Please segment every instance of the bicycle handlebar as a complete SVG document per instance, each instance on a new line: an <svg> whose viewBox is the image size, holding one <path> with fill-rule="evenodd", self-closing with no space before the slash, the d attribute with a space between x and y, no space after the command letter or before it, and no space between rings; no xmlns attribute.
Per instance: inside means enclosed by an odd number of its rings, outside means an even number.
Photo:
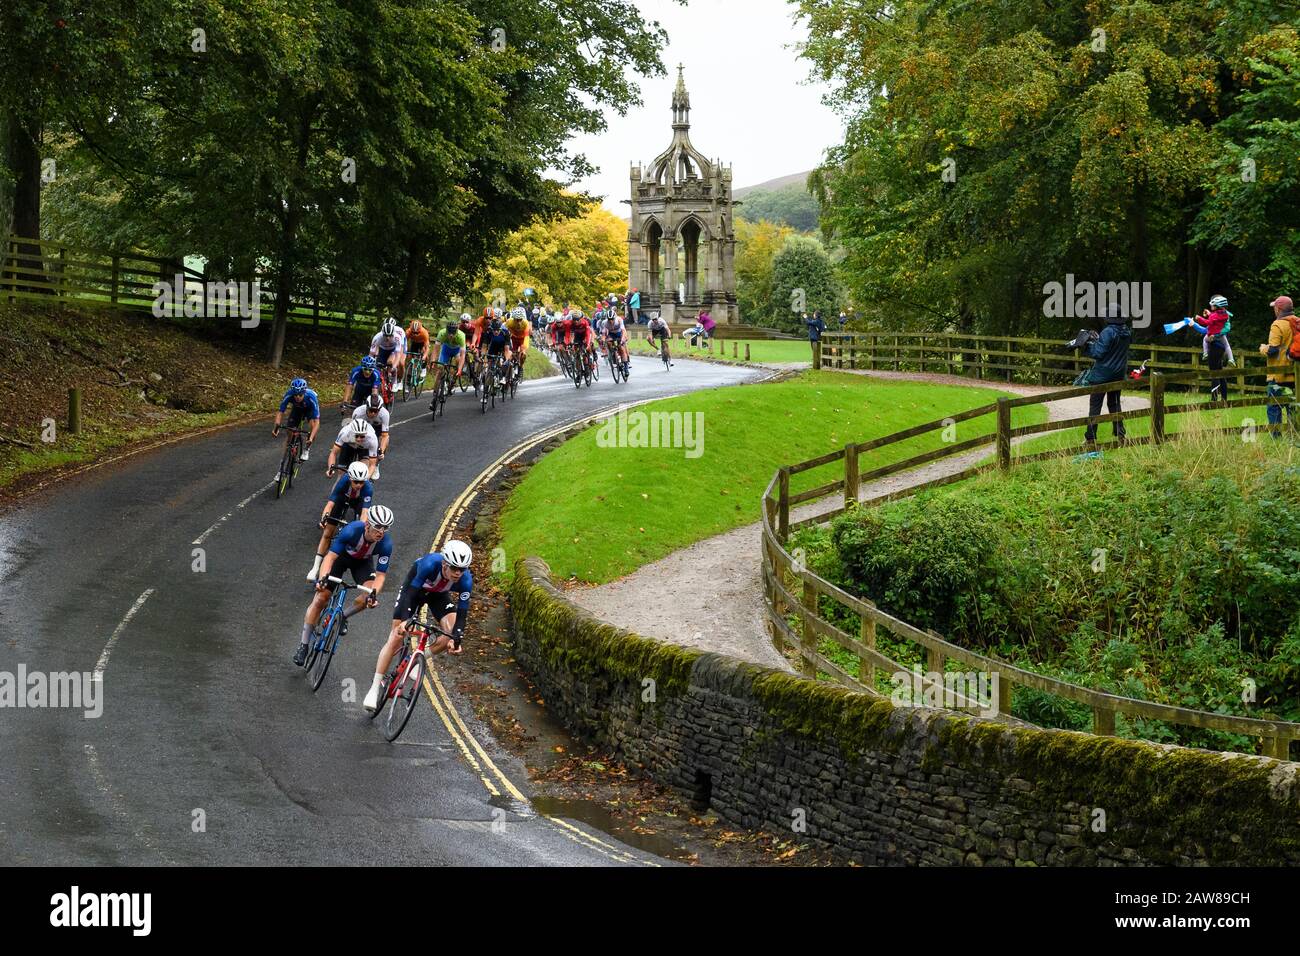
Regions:
<svg viewBox="0 0 1300 956"><path fill-rule="evenodd" d="M332 575L330 575L325 578L329 583L340 584L344 583L342 578ZM375 594L374 589L363 586L357 585L357 589L368 594Z"/></svg>

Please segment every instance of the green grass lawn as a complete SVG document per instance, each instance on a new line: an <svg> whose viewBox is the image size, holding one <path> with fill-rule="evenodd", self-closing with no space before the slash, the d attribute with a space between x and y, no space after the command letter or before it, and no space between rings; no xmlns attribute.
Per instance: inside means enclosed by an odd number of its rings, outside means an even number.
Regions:
<svg viewBox="0 0 1300 956"><path fill-rule="evenodd" d="M807 340L715 340L713 350L691 348L689 341L676 334L670 341L670 353L674 360L680 357L709 357L731 361L744 361L746 344L750 346L751 361L779 363L802 362L811 364L811 349ZM633 335L630 350L633 354L658 355L658 348L653 348L645 341L643 329ZM733 348L739 353L733 359Z"/></svg>
<svg viewBox="0 0 1300 956"><path fill-rule="evenodd" d="M526 356L524 367L524 381L549 377L560 374L558 368L535 346L530 346Z"/></svg>
<svg viewBox="0 0 1300 956"><path fill-rule="evenodd" d="M847 374L808 371L788 381L714 389L640 406L631 412L676 412L703 415L703 441L695 458L684 448L603 447L601 425L591 427L539 461L515 490L501 516L502 543L509 563L526 554L541 555L557 576L598 583L611 580L695 542L759 520L759 496L778 466L814 458L852 442L861 442L991 402L1001 393L991 389L876 380ZM939 431L860 456L863 472L940 446ZM842 461L793 476L792 493L834 481L844 473ZM991 414L956 426L958 441L991 432L995 422ZM1016 425L1045 420L1044 409L1033 406L1016 413ZM739 561L757 561L757 554L736 556Z"/></svg>

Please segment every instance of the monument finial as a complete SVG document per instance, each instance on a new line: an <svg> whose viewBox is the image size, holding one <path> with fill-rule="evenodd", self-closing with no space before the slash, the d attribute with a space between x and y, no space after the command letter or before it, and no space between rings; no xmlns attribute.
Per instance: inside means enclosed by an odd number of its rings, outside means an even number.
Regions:
<svg viewBox="0 0 1300 956"><path fill-rule="evenodd" d="M679 73L676 88L673 95L672 102L675 125L688 125L688 114L690 107L689 95L684 82L684 64L679 64L678 69Z"/></svg>

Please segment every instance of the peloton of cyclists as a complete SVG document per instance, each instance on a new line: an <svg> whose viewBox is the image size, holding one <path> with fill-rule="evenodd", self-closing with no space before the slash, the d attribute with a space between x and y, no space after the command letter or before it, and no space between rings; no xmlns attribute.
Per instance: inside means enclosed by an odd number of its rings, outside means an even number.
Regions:
<svg viewBox="0 0 1300 956"><path fill-rule="evenodd" d="M292 380L276 414L272 434L276 438L283 423L291 430L300 428L303 421L310 421L310 431L305 440L300 462L308 462L310 446L317 436L320 423L320 409L317 394L309 388L306 380L300 377ZM287 424L283 421L286 409L289 413ZM277 469L276 482L282 477ZM286 448L289 441L286 435Z"/></svg>
<svg viewBox="0 0 1300 956"><path fill-rule="evenodd" d="M366 519L351 522L339 531L322 561L313 599L305 614L299 645L293 659L295 665L302 666L305 660L308 643L333 590L336 585L328 580L331 576L341 579L345 573L350 573L356 586L372 588L370 595L360 591L354 604L344 611L343 634L347 629L347 620L351 615L376 606L385 581L393 546L389 532L394 520L393 512L383 504L370 507Z"/></svg>

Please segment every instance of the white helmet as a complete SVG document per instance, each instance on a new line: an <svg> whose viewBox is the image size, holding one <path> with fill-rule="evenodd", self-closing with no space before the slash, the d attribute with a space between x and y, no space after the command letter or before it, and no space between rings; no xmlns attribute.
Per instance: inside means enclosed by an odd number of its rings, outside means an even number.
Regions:
<svg viewBox="0 0 1300 956"><path fill-rule="evenodd" d="M392 510L382 505L375 505L369 509L367 519L367 524L371 526L387 529L391 527L394 521L394 516Z"/></svg>
<svg viewBox="0 0 1300 956"><path fill-rule="evenodd" d="M347 472L349 478L353 481L363 481L368 479L370 472L369 468L364 461L356 461L349 465Z"/></svg>
<svg viewBox="0 0 1300 956"><path fill-rule="evenodd" d="M453 568L458 569L464 569L469 568L472 562L472 551L469 545L461 541L453 539L446 541L441 553L445 562Z"/></svg>
<svg viewBox="0 0 1300 956"><path fill-rule="evenodd" d="M351 419L344 427L340 435L340 444L351 442L355 441L359 439L364 440L371 431L370 424L363 420Z"/></svg>
<svg viewBox="0 0 1300 956"><path fill-rule="evenodd" d="M462 313L460 316L460 321L465 322L469 322L473 319L469 313Z"/></svg>
<svg viewBox="0 0 1300 956"><path fill-rule="evenodd" d="M397 324L395 320L390 318L383 322L381 332L386 337L392 337L396 334Z"/></svg>

